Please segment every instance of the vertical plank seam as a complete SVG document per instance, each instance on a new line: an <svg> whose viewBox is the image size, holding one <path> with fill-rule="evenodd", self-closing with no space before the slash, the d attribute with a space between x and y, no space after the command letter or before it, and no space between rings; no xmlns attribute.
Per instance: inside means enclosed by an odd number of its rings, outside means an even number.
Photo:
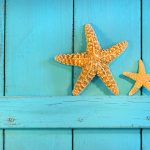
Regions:
<svg viewBox="0 0 150 150"><path fill-rule="evenodd" d="M74 53L74 0L73 1L73 10L72 23L72 53ZM72 89L73 91L74 83L74 66L72 66Z"/></svg>
<svg viewBox="0 0 150 150"><path fill-rule="evenodd" d="M73 13L72 20L73 18L72 27L72 53L74 53L74 28L75 14L75 7L74 9L75 5L75 0L73 0ZM73 91L74 83L74 66L72 66L72 89ZM74 150L74 129L72 129L72 150Z"/></svg>
<svg viewBox="0 0 150 150"><path fill-rule="evenodd" d="M140 35L141 33L140 38L141 38L140 41L141 39L140 45L141 43L141 59L143 59L142 51L143 53L142 49L143 51L143 38L142 40L143 34L142 36L143 32L142 28L143 26L142 25L143 21L143 17L142 14L143 16L142 10L143 12L143 8L141 7L143 7L142 2L143 4L142 0L140 0ZM144 149L143 148L143 137L142 136L143 130L144 129L140 128L140 150ZM141 88L141 95L143 95L143 88Z"/></svg>
<svg viewBox="0 0 150 150"><path fill-rule="evenodd" d="M5 130L4 128L2 132L3 140L3 144L2 149L5 150Z"/></svg>
<svg viewBox="0 0 150 150"><path fill-rule="evenodd" d="M143 150L143 135L142 137L143 130L144 129L140 128L140 150Z"/></svg>
<svg viewBox="0 0 150 150"><path fill-rule="evenodd" d="M74 150L74 129L72 129L72 150Z"/></svg>
<svg viewBox="0 0 150 150"><path fill-rule="evenodd" d="M72 53L74 53L74 19L75 18L74 14L75 16L74 11L75 13L74 8L75 10L74 6L75 2L74 1L76 0L71 1L73 2L73 5L72 10L73 8L72 12L73 10L72 15ZM72 66L72 89L73 91L74 83L74 66ZM74 150L74 129L72 129L72 150Z"/></svg>
<svg viewBox="0 0 150 150"><path fill-rule="evenodd" d="M6 0L4 0L4 75L3 73L4 79L4 83L3 88L4 88L3 92L3 96L7 95L6 94L6 57L5 59L6 53Z"/></svg>
<svg viewBox="0 0 150 150"><path fill-rule="evenodd" d="M142 30L143 32L142 27L142 23L143 19L142 14L142 0L140 0L140 42L141 48L140 46L141 50L141 59L143 59L142 52L143 46L143 44L142 41L143 43L142 38ZM143 86L141 89L141 95L143 95Z"/></svg>

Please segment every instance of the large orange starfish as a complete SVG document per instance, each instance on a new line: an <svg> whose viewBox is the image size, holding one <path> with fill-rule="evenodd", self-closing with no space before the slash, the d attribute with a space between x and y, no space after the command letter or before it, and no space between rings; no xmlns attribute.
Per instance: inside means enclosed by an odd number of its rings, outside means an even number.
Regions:
<svg viewBox="0 0 150 150"><path fill-rule="evenodd" d="M131 79L136 81L135 84L129 93L130 96L137 92L138 90L139 89L143 86L149 90L150 92L150 74L146 74L144 65L142 61L143 60L139 60L139 71L140 72L136 73L125 72L122 74L130 78L131 78Z"/></svg>
<svg viewBox="0 0 150 150"><path fill-rule="evenodd" d="M82 67L82 71L76 83L72 93L74 94L72 95L78 95L89 83L94 77L96 75L100 77L100 78L112 92L113 93L118 96L119 92L117 85L114 80L110 71L108 64L111 62L124 51L128 44L127 41L124 41L115 45L108 49L104 50L101 47L99 43L95 33L90 24L86 24L88 25L85 25L85 30L87 45L86 52L85 52L78 54L69 54L57 55L55 58L55 60L63 64L64 64Z"/></svg>

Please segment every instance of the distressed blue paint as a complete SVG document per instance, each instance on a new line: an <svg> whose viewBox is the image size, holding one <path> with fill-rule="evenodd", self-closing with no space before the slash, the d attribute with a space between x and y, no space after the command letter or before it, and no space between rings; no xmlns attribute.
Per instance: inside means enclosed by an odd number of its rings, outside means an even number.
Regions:
<svg viewBox="0 0 150 150"><path fill-rule="evenodd" d="M72 145L71 136L70 130L64 130L66 129L58 130L53 130L49 129L43 130L39 129L33 130L7 130L6 133L5 150L63 150L70 150L72 149Z"/></svg>
<svg viewBox="0 0 150 150"><path fill-rule="evenodd" d="M141 52L140 51L140 0L133 0L135 1L127 0L112 0L114 1L106 0L75 0L75 52L80 52L86 49L85 44L85 37L84 32L83 25L87 23L91 23L95 30L102 47L103 49L108 48L117 43L121 41L126 40L129 42L129 46L124 53L113 62L110 66L114 77L118 84L120 91L120 95L124 95L128 93L134 82L120 75L125 71L129 71L136 72L137 70L137 61L140 57ZM95 78L85 90L82 95L111 95L111 93L99 79L100 78ZM78 68L75 72L75 77L77 78L79 74Z"/></svg>
<svg viewBox="0 0 150 150"><path fill-rule="evenodd" d="M108 96L100 97L77 97L67 96L65 97L12 97L0 98L0 115L1 113L0 122L0 127L3 128L140 128L144 127L149 128L150 126L150 98L148 97L133 97L106 97Z"/></svg>
<svg viewBox="0 0 150 150"><path fill-rule="evenodd" d="M150 62L149 64L150 60L150 1L148 0L143 0L143 14L142 12L143 16L142 29L143 33L142 31L142 49L143 61L144 61L147 73L150 73ZM143 89L143 95L150 95L150 91L149 93L144 87Z"/></svg>
<svg viewBox="0 0 150 150"><path fill-rule="evenodd" d="M143 147L142 145L143 150L150 150L150 144L149 146L150 140L150 129L143 129L142 135L142 139Z"/></svg>
<svg viewBox="0 0 150 150"><path fill-rule="evenodd" d="M6 28L6 80L6 95L31 95L35 96L44 95L44 96L49 95L49 96L56 95L66 95L71 94L71 67L67 67L60 64L54 61L55 55L61 53L71 53L72 49L72 0L66 0L65 3L61 0L55 0L57 1L49 0L12 0L7 0Z"/></svg>
<svg viewBox="0 0 150 150"><path fill-rule="evenodd" d="M91 130L87 129L87 130L82 129L84 130L76 130L75 129L76 133L74 137L74 150L113 150L140 150L140 133L138 129L130 130L132 129L100 129L94 130L96 129Z"/></svg>

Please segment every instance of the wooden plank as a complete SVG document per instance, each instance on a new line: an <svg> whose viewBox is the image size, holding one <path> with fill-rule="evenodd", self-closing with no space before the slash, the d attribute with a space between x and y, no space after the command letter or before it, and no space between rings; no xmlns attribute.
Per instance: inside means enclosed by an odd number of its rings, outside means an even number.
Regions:
<svg viewBox="0 0 150 150"><path fill-rule="evenodd" d="M149 29L150 25L150 10L149 12L150 8L150 1L146 0L142 0L143 4L142 7L143 5L142 10L142 55L143 59L146 69L147 73L150 73L150 62L149 64L150 56L150 47L149 49L150 45L149 47L150 31ZM150 91L149 93L144 87L143 89L143 95L150 95Z"/></svg>
<svg viewBox="0 0 150 150"><path fill-rule="evenodd" d="M5 35L4 31L5 33L4 28L4 20L5 6L5 2L4 0L0 0L0 95L3 96L4 94L4 33ZM0 150L3 150L3 130L0 130Z"/></svg>
<svg viewBox="0 0 150 150"><path fill-rule="evenodd" d="M150 128L150 98L148 97L105 97L107 96L101 97L76 97L68 96L64 97L59 97L15 97L0 97L0 115L1 113L0 122L0 128L142 128L142 127L146 128Z"/></svg>
<svg viewBox="0 0 150 150"><path fill-rule="evenodd" d="M140 133L138 129L101 129L97 129L89 130L91 129L84 130L85 129L81 130L76 130L75 129L76 133L74 137L74 150L97 150L101 149L110 150L131 150L140 150Z"/></svg>
<svg viewBox="0 0 150 150"><path fill-rule="evenodd" d="M64 130L66 129L58 130L54 130L48 129L44 130L39 129L31 130L27 129L29 130L7 130L6 133L6 145L5 150L26 150L34 150L32 149L40 150L44 149L45 150L62 150L62 148L65 150L71 150L72 146L71 145L72 141L71 140L71 135L70 130Z"/></svg>
<svg viewBox="0 0 150 150"><path fill-rule="evenodd" d="M84 30L84 23L91 23L96 32L96 33L103 49L108 48L117 43L126 40L130 43L126 51L110 65L111 70L120 90L120 94L123 95L127 94L133 85L134 81L129 80L121 75L123 71L129 71L136 72L138 66L137 62L140 57L141 52L140 51L140 0L133 1L127 0L120 1L116 0L111 1L109 0L85 0L79 1L81 0L75 0L75 52L80 52L85 50L86 48ZM110 91L106 88L104 84L100 81L98 77L96 77L83 93L82 95L111 95ZM79 68L75 72L75 78L79 77Z"/></svg>
<svg viewBox="0 0 150 150"><path fill-rule="evenodd" d="M126 95L129 91L133 85L134 81L128 79L122 76L122 72L127 71L136 72L138 67L137 62L141 55L140 46L140 0L133 1L127 0L120 1L116 0L111 1L109 0L81 0L83 1L77 0L75 2L75 52L79 52L86 49L85 42L85 36L83 30L83 25L86 23L91 23L96 32L97 35L103 49L108 48L117 43L121 41L127 40L129 42L129 46L125 52L110 65L111 70L120 90L120 95ZM74 130L75 141L74 139L75 150L84 150L113 149L117 150L136 149L140 150L140 143L139 130L136 131L132 130L129 133L129 130L120 130L114 129L113 131L102 129L104 130L95 130L90 129L86 130ZM86 107L88 106L83 104L82 109L90 109L84 114L82 114L81 121L82 124L86 122L89 118L92 119L88 124L92 123L99 122L98 127L109 128L117 127L119 128L127 126L130 127L138 127L135 125L139 119L137 115L135 121L132 117L136 115L130 114L128 113L133 113L133 108L128 105L129 110L126 110L122 107L128 100L127 96L122 102L122 98L116 98L120 101L114 102L113 100L107 101L107 98L105 98L105 102L110 104L108 107L102 106L103 104L100 105L103 107L96 109L97 105L94 106L93 114L91 110L93 106L89 103L90 107ZM97 76L82 94L83 95L112 95L110 91L106 87L100 80ZM79 69L75 69L75 81L79 73ZM141 108L136 107L135 111L138 113ZM119 103L123 103L117 107L114 106ZM139 120L140 124L146 119ZM133 143L133 138L137 139L135 143ZM135 100L129 98L131 103ZM137 95L141 93L138 91Z"/></svg>
<svg viewBox="0 0 150 150"><path fill-rule="evenodd" d="M0 95L3 95L4 93L4 17L5 5L4 0L0 0Z"/></svg>
<svg viewBox="0 0 150 150"><path fill-rule="evenodd" d="M0 150L3 150L3 132L4 131L0 130Z"/></svg>
<svg viewBox="0 0 150 150"><path fill-rule="evenodd" d="M61 53L71 53L72 49L72 5L73 7L72 1L68 0L64 3L63 1L59 0L54 1L50 0L40 1L32 0L7 0L6 28L6 91L6 95L45 95L43 96L50 95L48 96L57 95L66 95L71 94L71 84L72 82L71 67L64 66L58 63L54 60L55 55Z"/></svg>
<svg viewBox="0 0 150 150"><path fill-rule="evenodd" d="M142 136L142 144L143 142L142 149L145 150L150 150L150 144L149 146L150 140L150 129L143 129Z"/></svg>
<svg viewBox="0 0 150 150"><path fill-rule="evenodd" d="M54 1L50 0L39 1L35 0L18 0L10 1L12 0L7 0L6 29L6 95L36 95L40 96L65 95L71 94L72 80L71 67L64 66L54 61L55 55L61 53L71 53L72 49L72 7L73 5L71 0L67 0L65 4L62 0L58 0ZM51 149L58 150L63 148L67 150L71 150L72 140L71 130L43 130L45 131L39 129L35 131L33 130L6 130L5 135L6 149L8 150L13 149L11 150L17 149L28 150L35 149L39 150L43 149L47 150ZM7 115L12 116L5 120L5 123L10 121L10 124L16 124L17 119L9 110ZM43 110L37 114L38 119L41 116ZM29 128L25 124L22 128ZM26 120L26 116L23 115L22 118ZM7 111L10 106L6 106ZM20 114L20 112L16 112L16 114ZM30 120L30 124L32 124L32 120ZM48 129L49 127L44 123ZM40 124L38 128L41 128Z"/></svg>

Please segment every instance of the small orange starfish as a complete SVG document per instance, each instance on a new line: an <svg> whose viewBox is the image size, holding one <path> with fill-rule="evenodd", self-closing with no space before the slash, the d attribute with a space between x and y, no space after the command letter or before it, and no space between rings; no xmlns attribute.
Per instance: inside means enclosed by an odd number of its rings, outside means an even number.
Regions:
<svg viewBox="0 0 150 150"><path fill-rule="evenodd" d="M73 95L78 95L89 83L94 77L96 75L100 77L100 78L112 92L113 93L116 95L120 94L119 93L119 91L114 79L113 78L110 70L108 64L111 62L124 51L128 44L126 41L119 43L115 45L108 49L104 50L101 47L99 43L95 33L90 24L86 24L88 25L85 25L85 29L87 45L86 52L85 52L78 54L69 54L57 55L55 58L55 60L61 63L69 65L78 66L82 68L82 71L77 81L73 90Z"/></svg>
<svg viewBox="0 0 150 150"><path fill-rule="evenodd" d="M139 60L139 71L140 72L136 73L125 72L122 74L130 78L131 78L131 79L136 81L135 84L129 93L130 96L134 94L134 93L138 91L138 89L139 89L143 86L149 90L150 92L150 74L146 74L144 65L142 61L143 60Z"/></svg>

